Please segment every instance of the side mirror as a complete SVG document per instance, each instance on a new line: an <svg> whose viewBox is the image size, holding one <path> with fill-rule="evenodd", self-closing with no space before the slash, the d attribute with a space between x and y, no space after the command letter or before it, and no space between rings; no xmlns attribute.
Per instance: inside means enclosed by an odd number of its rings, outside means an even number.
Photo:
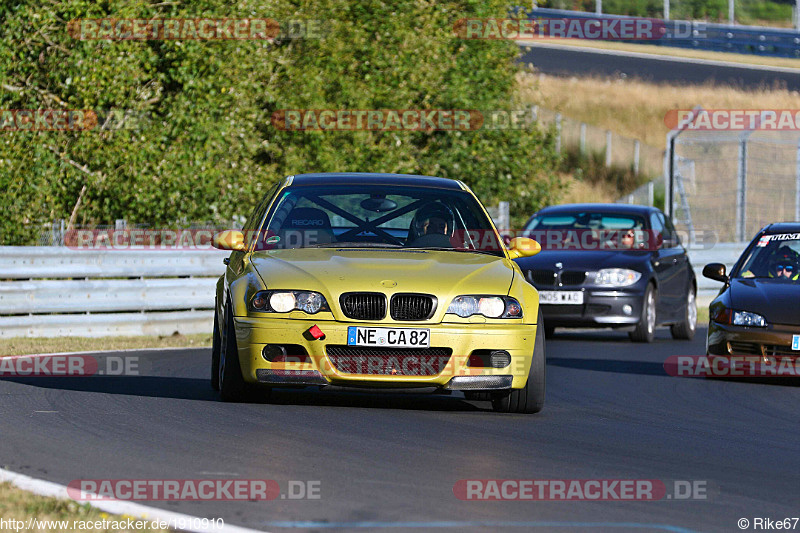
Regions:
<svg viewBox="0 0 800 533"><path fill-rule="evenodd" d="M217 234L213 237L212 244L214 247L222 250L241 251L245 251L244 236L241 231L233 230L227 230Z"/></svg>
<svg viewBox="0 0 800 533"><path fill-rule="evenodd" d="M541 251L541 245L536 241L532 239L524 237L516 237L509 242L509 254L512 259L533 256Z"/></svg>
<svg viewBox="0 0 800 533"><path fill-rule="evenodd" d="M703 269L702 273L704 277L717 281L725 283L729 283L729 279L726 273L726 265L719 263L711 263L706 265Z"/></svg>

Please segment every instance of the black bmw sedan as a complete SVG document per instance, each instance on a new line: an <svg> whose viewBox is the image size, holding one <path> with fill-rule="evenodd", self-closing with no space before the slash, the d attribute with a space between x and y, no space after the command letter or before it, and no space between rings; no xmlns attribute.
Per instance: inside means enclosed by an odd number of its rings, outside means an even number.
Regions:
<svg viewBox="0 0 800 533"><path fill-rule="evenodd" d="M532 216L525 225L523 235L536 239L542 245L542 251L537 255L516 260L529 281L539 292L546 334L552 335L556 327L611 327L628 329L630 338L638 342L651 342L657 326L670 326L672 337L678 339L692 339L696 330L696 280L687 254L671 221L658 208L619 204L572 204L544 208Z"/></svg>
<svg viewBox="0 0 800 533"><path fill-rule="evenodd" d="M764 356L800 356L800 222L772 224L763 228L750 243L728 275L724 264L714 263L704 266L703 275L724 283L719 294L710 304L707 344L707 354L711 356L749 355Z"/></svg>

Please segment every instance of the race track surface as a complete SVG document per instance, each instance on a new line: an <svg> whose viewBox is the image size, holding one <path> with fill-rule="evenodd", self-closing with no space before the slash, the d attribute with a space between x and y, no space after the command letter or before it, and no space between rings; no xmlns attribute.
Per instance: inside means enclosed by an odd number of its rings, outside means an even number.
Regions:
<svg viewBox="0 0 800 533"><path fill-rule="evenodd" d="M548 398L544 412L534 416L491 413L489 403L465 401L459 392L451 396L377 395L361 392L280 391L272 404L231 405L218 402L207 381L210 349L123 353L119 356L139 358L145 375L137 377L7 378L0 381L0 467L62 484L79 479L198 479L231 478L276 480L284 492L290 480L320 481L320 500L276 500L268 502L140 502L182 513L224 519L228 523L265 531L652 531L736 531L739 518L798 516L800 449L797 426L800 387L784 380L776 384L668 377L661 366L669 355L698 355L704 352L704 330L693 342L672 341L663 329L653 345L631 344L624 333L610 331L559 333L548 344ZM459 479L662 479L670 494L675 480L706 482L707 499L643 501L460 501L452 491Z"/></svg>
<svg viewBox="0 0 800 533"><path fill-rule="evenodd" d="M645 54L631 54L561 45L537 44L530 49L522 48L523 53L520 62L533 64L537 71L547 74L562 76L588 76L636 78L655 83L732 85L744 89L773 88L777 87L795 91L800 90L800 69L795 70L733 64Z"/></svg>

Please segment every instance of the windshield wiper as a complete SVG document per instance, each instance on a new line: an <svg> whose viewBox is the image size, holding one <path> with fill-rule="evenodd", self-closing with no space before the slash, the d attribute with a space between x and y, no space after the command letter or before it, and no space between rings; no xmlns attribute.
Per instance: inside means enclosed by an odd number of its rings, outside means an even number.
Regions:
<svg viewBox="0 0 800 533"><path fill-rule="evenodd" d="M346 241L342 242L321 243L305 246L302 248L401 248L404 246L390 243L360 242L354 242Z"/></svg>
<svg viewBox="0 0 800 533"><path fill-rule="evenodd" d="M499 256L502 253L499 251L493 251L477 249L463 248L434 247L407 247L404 249L411 250L418 250L445 251L449 251L463 253L475 253L487 255Z"/></svg>

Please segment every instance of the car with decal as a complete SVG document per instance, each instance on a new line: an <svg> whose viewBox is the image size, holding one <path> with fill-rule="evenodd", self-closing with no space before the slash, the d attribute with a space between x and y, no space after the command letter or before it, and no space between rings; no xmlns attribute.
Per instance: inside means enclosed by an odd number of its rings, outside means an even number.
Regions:
<svg viewBox="0 0 800 533"><path fill-rule="evenodd" d="M464 391L470 397L485 396L499 412L535 413L542 409L545 395L545 349L537 291L528 283L513 259L538 253L539 244L521 236L505 246L483 206L469 188L460 181L434 177L385 174L339 173L294 175L281 181L259 202L242 231L229 230L214 236L215 247L232 251L217 287L210 382L224 401L266 399L274 387L329 386Z"/></svg>
<svg viewBox="0 0 800 533"><path fill-rule="evenodd" d="M728 274L724 264L712 263L705 266L702 273L706 277L723 283L720 293L710 304L706 352L713 357L727 357L733 355L747 355L795 358L800 355L800 222L772 224L762 228L746 248Z"/></svg>

